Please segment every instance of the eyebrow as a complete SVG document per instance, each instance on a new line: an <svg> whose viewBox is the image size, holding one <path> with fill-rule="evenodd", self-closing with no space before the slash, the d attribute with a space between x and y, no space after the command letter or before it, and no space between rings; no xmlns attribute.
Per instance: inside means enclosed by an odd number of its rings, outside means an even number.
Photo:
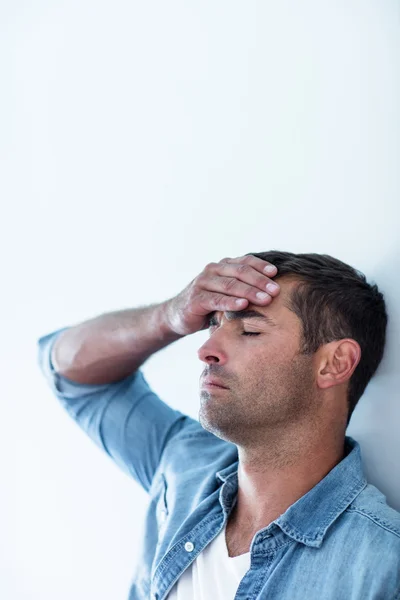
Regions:
<svg viewBox="0 0 400 600"><path fill-rule="evenodd" d="M242 320L251 318L255 319L262 320L266 323L272 326L277 326L277 323L273 319L266 315L254 309L249 310L233 311L225 311L224 313L228 321ZM219 324L218 323L215 310L211 315L209 321L209 327Z"/></svg>

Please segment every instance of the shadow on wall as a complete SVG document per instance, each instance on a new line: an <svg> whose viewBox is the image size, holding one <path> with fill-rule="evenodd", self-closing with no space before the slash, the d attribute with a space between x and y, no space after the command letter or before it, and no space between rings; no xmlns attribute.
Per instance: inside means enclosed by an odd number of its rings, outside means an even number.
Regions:
<svg viewBox="0 0 400 600"><path fill-rule="evenodd" d="M367 276L368 281L376 283L385 297L388 315L387 337L384 355L376 373L368 385L355 410L347 431L348 435L352 436L360 443L366 476L369 482L375 485L386 497L389 505L400 512L400 348L400 304L398 300L400 296L400 278L396 274L400 273L400 247L375 267L374 276Z"/></svg>

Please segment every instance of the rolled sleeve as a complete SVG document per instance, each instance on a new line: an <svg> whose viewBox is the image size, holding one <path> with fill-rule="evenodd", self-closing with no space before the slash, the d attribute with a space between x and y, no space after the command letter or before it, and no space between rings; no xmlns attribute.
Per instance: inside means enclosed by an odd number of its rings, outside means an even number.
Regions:
<svg viewBox="0 0 400 600"><path fill-rule="evenodd" d="M195 420L167 405L150 387L140 369L120 381L108 384L82 384L74 382L57 373L51 361L51 349L59 334L67 328L63 328L38 339L38 364L53 393L72 418L101 449L105 451L122 470L137 481L148 493L166 445L171 438Z"/></svg>

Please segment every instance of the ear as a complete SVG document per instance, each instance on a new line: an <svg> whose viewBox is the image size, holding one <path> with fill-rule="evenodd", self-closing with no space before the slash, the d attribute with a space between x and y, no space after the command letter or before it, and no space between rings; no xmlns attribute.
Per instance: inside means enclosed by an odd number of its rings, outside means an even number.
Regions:
<svg viewBox="0 0 400 600"><path fill-rule="evenodd" d="M350 338L346 338L325 344L321 353L320 364L317 374L317 382L319 387L324 389L345 383L350 379L361 358L361 349L359 344L354 340Z"/></svg>

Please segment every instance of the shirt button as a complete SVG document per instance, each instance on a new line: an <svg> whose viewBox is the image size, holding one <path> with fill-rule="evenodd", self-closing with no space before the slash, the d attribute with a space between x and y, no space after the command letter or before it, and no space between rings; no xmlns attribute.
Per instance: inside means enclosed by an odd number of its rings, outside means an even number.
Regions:
<svg viewBox="0 0 400 600"><path fill-rule="evenodd" d="M269 533L265 535L265 538L269 538L273 536L271 535L273 534Z"/></svg>
<svg viewBox="0 0 400 600"><path fill-rule="evenodd" d="M191 552L194 550L194 546L193 543L189 542L186 542L185 545L185 550L189 552Z"/></svg>

